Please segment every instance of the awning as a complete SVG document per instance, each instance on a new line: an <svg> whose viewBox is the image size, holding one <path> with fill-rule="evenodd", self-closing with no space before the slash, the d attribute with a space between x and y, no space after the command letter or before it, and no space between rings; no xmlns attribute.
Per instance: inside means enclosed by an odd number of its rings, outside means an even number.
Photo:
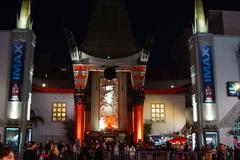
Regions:
<svg viewBox="0 0 240 160"><path fill-rule="evenodd" d="M186 142L186 138L182 136L178 136L180 137L176 137L168 141L171 143L185 143Z"/></svg>

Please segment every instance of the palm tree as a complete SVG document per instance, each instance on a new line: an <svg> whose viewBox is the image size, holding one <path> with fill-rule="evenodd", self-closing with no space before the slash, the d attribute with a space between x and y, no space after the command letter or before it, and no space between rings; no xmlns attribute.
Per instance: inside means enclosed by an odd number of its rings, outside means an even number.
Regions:
<svg viewBox="0 0 240 160"><path fill-rule="evenodd" d="M73 143L74 141L74 121L71 119L69 119L63 122L64 128L66 132L66 135L70 143Z"/></svg>
<svg viewBox="0 0 240 160"><path fill-rule="evenodd" d="M145 119L144 126L143 124L144 132L144 141L147 142L149 141L149 135L151 134L152 128L152 123L151 119Z"/></svg>
<svg viewBox="0 0 240 160"><path fill-rule="evenodd" d="M44 124L44 120L41 116L37 115L35 111L33 110L31 110L30 119L30 124L35 127L37 127L39 123L40 121L42 125Z"/></svg>

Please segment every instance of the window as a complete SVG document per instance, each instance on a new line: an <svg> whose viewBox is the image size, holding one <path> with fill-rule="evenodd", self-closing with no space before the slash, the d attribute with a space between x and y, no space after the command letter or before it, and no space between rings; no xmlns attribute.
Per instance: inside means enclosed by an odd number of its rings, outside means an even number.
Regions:
<svg viewBox="0 0 240 160"><path fill-rule="evenodd" d="M164 123L166 118L165 109L165 104L161 103L152 103L151 106L151 118L153 122L157 122Z"/></svg>
<svg viewBox="0 0 240 160"><path fill-rule="evenodd" d="M58 102L54 102L52 105L52 121L65 121L66 119L67 104L66 103Z"/></svg>

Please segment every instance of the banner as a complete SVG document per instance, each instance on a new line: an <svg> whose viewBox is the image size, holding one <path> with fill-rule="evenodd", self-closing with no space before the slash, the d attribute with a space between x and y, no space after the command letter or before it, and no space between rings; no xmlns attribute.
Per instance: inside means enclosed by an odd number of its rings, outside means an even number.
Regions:
<svg viewBox="0 0 240 160"><path fill-rule="evenodd" d="M8 101L22 101L22 95L23 79L25 53L26 43L24 42L13 42L12 45L11 64L10 78L9 89Z"/></svg>
<svg viewBox="0 0 240 160"><path fill-rule="evenodd" d="M213 63L212 54L212 49L211 45L207 44L202 44L204 45L199 45L200 60L201 66L202 75L203 93L203 103L215 103L215 96L214 79Z"/></svg>

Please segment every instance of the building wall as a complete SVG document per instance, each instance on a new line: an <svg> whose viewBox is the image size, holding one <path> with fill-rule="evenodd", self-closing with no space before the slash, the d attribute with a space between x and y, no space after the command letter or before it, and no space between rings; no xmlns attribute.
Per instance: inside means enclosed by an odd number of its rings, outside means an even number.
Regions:
<svg viewBox="0 0 240 160"><path fill-rule="evenodd" d="M240 13L239 11L235 11L217 10L209 10L208 13L209 31L209 33L217 34L234 35L240 35L240 23L238 20L240 17Z"/></svg>
<svg viewBox="0 0 240 160"><path fill-rule="evenodd" d="M44 126L40 122L37 127L33 127L33 140L40 142L45 142L49 139L54 139L56 142L63 139L65 141L67 141L65 134L65 131L61 122L51 122L52 107L52 103L57 102L67 102L67 119L74 118L74 103L73 94L67 93L39 93L33 92L32 100L32 104L31 108L37 113L35 114L42 116L44 119ZM146 94L144 105L144 119L151 119L151 103L164 103L166 108L166 123L154 123L152 129L152 134L155 135L171 133L174 131L178 131L182 129L186 122L185 99L184 95L170 95L150 94ZM120 131L127 130L126 112L123 106L120 110L120 119L119 124L121 128ZM92 121L98 121L95 114L99 112L93 109L92 110Z"/></svg>
<svg viewBox="0 0 240 160"><path fill-rule="evenodd" d="M9 68L10 50L11 32L9 31L0 31L0 136L0 142L3 142L4 134L4 126L3 126L6 121L6 110L7 102L8 82Z"/></svg>
<svg viewBox="0 0 240 160"><path fill-rule="evenodd" d="M52 112L52 103L57 102L66 102L67 104L67 119L74 119L74 111L73 113L74 105L74 101L73 94L63 93L38 93L34 92L32 96L32 104L31 109L35 111L37 116L38 114L44 118L44 124L43 126L40 122L37 127L33 127L33 140L37 141L38 142L44 142L49 139L55 139L53 140L58 141L61 139L66 140L65 130L64 130L62 122L52 122L51 118Z"/></svg>
<svg viewBox="0 0 240 160"><path fill-rule="evenodd" d="M163 103L165 104L166 122L164 123L156 123L158 122L153 123L152 130L152 135L156 135L163 134L171 133L174 131L178 131L182 129L186 122L185 102L185 98L184 95L169 95L151 94L146 94L144 104L144 120L152 119L151 118L151 103Z"/></svg>
<svg viewBox="0 0 240 160"><path fill-rule="evenodd" d="M218 109L218 116L219 122L222 120L239 100L237 97L231 97L227 96L226 83L228 81L239 81L239 61L237 58L236 54L239 53L240 39L240 37L215 35L214 38L214 47L215 75L215 84L217 93ZM224 143L228 145L232 146L232 139L233 137L227 134L227 130L228 132L230 130L232 126L229 126L229 128L220 128L219 130L220 142Z"/></svg>
<svg viewBox="0 0 240 160"><path fill-rule="evenodd" d="M226 35L240 35L240 21L239 23L240 16L240 12L238 11L223 11L223 17L224 33Z"/></svg>

